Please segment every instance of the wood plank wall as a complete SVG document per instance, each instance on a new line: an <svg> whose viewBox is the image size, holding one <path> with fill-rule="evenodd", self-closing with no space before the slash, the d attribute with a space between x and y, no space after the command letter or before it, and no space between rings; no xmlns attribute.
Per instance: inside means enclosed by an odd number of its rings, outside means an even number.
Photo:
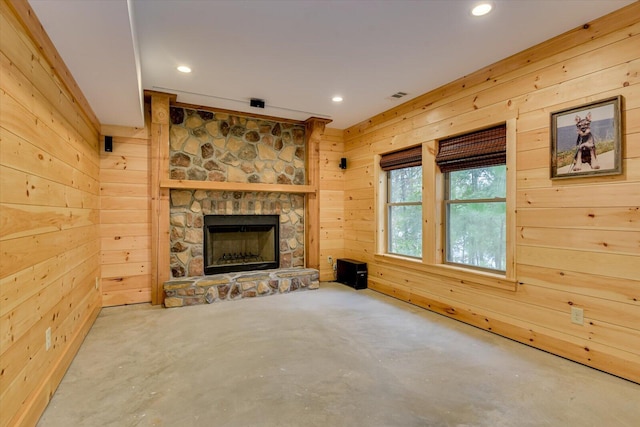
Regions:
<svg viewBox="0 0 640 427"><path fill-rule="evenodd" d="M111 306L147 302L151 302L151 248L150 141L149 128L133 128L114 126L102 126L102 134L112 136L113 152L100 151L101 219L100 233L101 241L101 275L103 306Z"/></svg>
<svg viewBox="0 0 640 427"><path fill-rule="evenodd" d="M344 171L339 168L340 158L344 156L343 131L326 127L320 146L320 198L320 259L319 268L321 281L334 281L334 272L332 266L328 261L328 256L332 257L334 264L336 259L344 257Z"/></svg>
<svg viewBox="0 0 640 427"><path fill-rule="evenodd" d="M101 298L96 286L100 273L98 124L93 118L93 113L79 108L87 102L74 90L69 78L61 76L66 70L54 51L50 51L47 38L26 2L7 2L3 0L0 6L0 426L15 425L26 426L35 425L100 310ZM45 349L46 328L51 328L51 349Z"/></svg>
<svg viewBox="0 0 640 427"><path fill-rule="evenodd" d="M368 262L370 287L445 315L640 383L640 2L627 7L442 87L345 130L345 154L351 164L345 175L345 214L344 231L345 255ZM515 292L474 285L388 262L375 255L375 155L420 143L433 144L434 140L451 134L474 130L478 124L493 120L498 123L512 116L517 117L516 146L516 275L519 285ZM624 95L624 175L553 181L549 180L550 112L618 95ZM570 307L584 308L585 325L571 324Z"/></svg>

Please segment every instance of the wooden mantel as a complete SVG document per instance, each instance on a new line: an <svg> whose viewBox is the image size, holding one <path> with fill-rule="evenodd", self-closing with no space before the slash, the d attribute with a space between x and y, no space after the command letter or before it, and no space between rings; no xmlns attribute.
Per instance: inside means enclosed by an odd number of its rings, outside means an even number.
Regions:
<svg viewBox="0 0 640 427"><path fill-rule="evenodd" d="M256 192L294 193L305 195L305 267L319 269L319 250L320 222L318 193L320 180L319 162L320 158L320 144L326 125L332 120L321 118L310 118L304 122L306 129L306 185L293 185L177 180L169 179L170 116L169 111L171 103L176 103L176 95L146 90L145 96L151 100L151 193L152 215L151 243L152 259L151 283L152 289L152 304L161 304L163 300L163 283L170 278L169 222L170 218L170 189L177 189ZM247 115L239 112L232 114Z"/></svg>
<svg viewBox="0 0 640 427"><path fill-rule="evenodd" d="M318 189L310 185L291 185L275 184L253 183L238 183L228 182L206 181L178 180L168 179L160 179L160 188L175 189L210 190L219 191L231 191L254 192L296 193L300 194L309 193L315 193Z"/></svg>

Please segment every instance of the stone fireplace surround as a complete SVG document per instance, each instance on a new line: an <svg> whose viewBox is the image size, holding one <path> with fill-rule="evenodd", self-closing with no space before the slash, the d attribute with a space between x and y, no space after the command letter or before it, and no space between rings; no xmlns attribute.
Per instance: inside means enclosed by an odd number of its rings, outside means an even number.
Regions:
<svg viewBox="0 0 640 427"><path fill-rule="evenodd" d="M206 181L298 185L305 183L305 127L301 125L257 119L185 108L170 107L170 143L169 162L171 179ZM203 275L203 216L212 214L237 215L256 215L273 214L280 215L280 268L300 267L304 265L304 196L299 194L231 191L180 190L174 189L170 191L170 257L171 279Z"/></svg>
<svg viewBox="0 0 640 427"><path fill-rule="evenodd" d="M249 215L276 214L280 216L280 268L300 267L304 265L304 195L251 192L229 192L194 190L171 190L171 205L170 224L171 278L175 279L190 276L200 276L204 274L203 243L203 233L204 215L220 214L229 215Z"/></svg>
<svg viewBox="0 0 640 427"><path fill-rule="evenodd" d="M318 288L319 270L303 269L305 258L305 195L292 192L226 191L180 188L169 191L170 209L170 259L171 279L163 284L166 307L198 304ZM190 181L205 181L247 184L303 185L306 181L305 172L306 149L305 126L176 107L170 107L169 156L169 174L171 180ZM203 217L211 214L236 215L278 214L280 218L280 269L204 276L203 244Z"/></svg>

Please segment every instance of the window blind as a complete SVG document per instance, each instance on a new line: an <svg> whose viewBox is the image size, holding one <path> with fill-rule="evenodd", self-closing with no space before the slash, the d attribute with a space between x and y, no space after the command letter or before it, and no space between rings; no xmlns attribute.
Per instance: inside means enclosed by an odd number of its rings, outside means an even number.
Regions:
<svg viewBox="0 0 640 427"><path fill-rule="evenodd" d="M439 141L439 149L436 158L436 162L443 173L461 170L481 167L498 165L506 163L506 125L498 126L467 134L445 139Z"/></svg>
<svg viewBox="0 0 640 427"><path fill-rule="evenodd" d="M384 171L388 171L397 169L423 165L422 164L422 146L418 146L382 155L380 161L380 166Z"/></svg>

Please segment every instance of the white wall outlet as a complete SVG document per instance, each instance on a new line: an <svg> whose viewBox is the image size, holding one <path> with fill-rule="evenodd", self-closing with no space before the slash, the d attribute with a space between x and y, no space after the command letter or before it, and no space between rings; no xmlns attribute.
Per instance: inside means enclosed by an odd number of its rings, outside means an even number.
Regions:
<svg viewBox="0 0 640 427"><path fill-rule="evenodd" d="M51 327L49 327L46 329L45 336L45 347L47 351L51 348Z"/></svg>
<svg viewBox="0 0 640 427"><path fill-rule="evenodd" d="M95 279L95 289L97 290L99 289L99 285L100 281L99 282L99 277L96 276Z"/></svg>
<svg viewBox="0 0 640 427"><path fill-rule="evenodd" d="M333 265L333 260L332 256L328 256L328 263L331 265Z"/></svg>
<svg viewBox="0 0 640 427"><path fill-rule="evenodd" d="M571 307L571 322L576 324L583 325L584 323L584 310L581 308L575 307Z"/></svg>

